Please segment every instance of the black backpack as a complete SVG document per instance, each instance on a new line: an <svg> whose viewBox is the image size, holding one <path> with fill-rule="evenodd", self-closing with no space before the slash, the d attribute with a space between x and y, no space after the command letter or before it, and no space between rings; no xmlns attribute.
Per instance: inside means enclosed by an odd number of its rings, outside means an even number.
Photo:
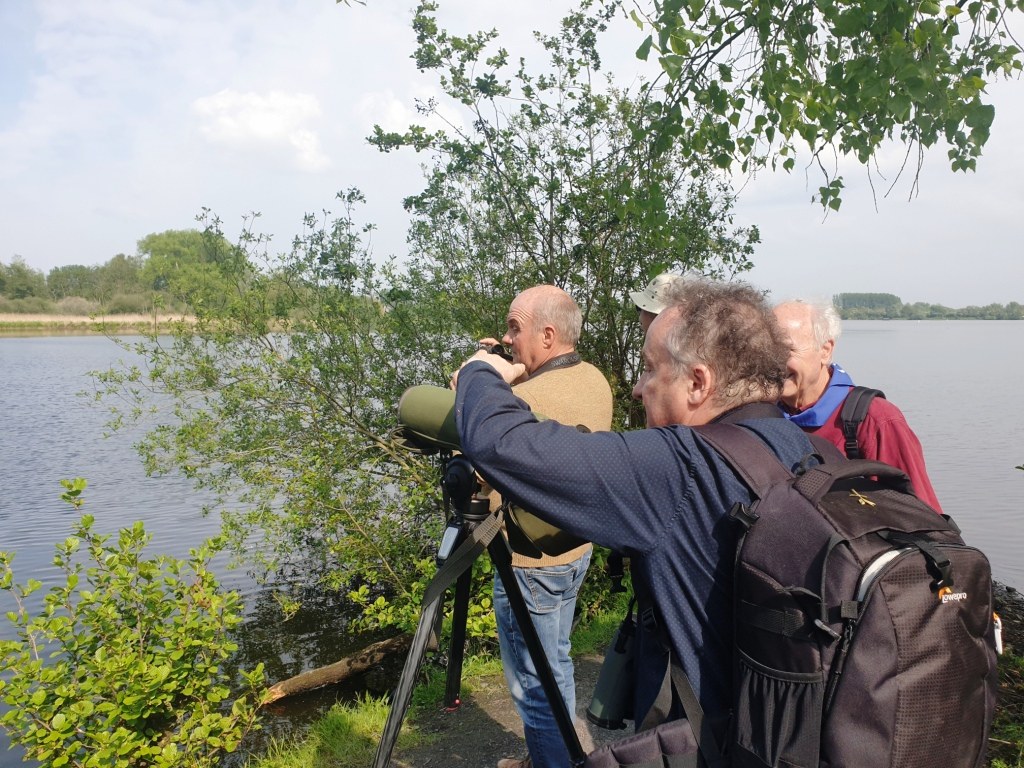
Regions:
<svg viewBox="0 0 1024 768"><path fill-rule="evenodd" d="M876 397L886 398L881 390L860 386L853 386L843 403L840 418L845 440L845 453L848 459L862 459L863 455L860 448L857 435L859 426L866 416L872 400Z"/></svg>
<svg viewBox="0 0 1024 768"><path fill-rule="evenodd" d="M985 555L965 545L955 524L914 496L905 473L879 462L843 459L827 445L818 447L826 461L793 475L760 439L740 426L714 423L697 429L753 491L753 504L736 504L731 515L746 528L736 553L734 592L734 707L725 745L709 749L699 713L691 714L692 692L679 692L707 763L748 767L815 768L822 766L975 767L983 765L998 683L991 572ZM676 663L672 663L675 688L690 686Z"/></svg>

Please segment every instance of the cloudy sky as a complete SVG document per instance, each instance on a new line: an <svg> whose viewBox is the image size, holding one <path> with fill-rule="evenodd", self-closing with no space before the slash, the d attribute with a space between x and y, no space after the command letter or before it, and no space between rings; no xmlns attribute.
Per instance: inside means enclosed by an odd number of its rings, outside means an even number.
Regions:
<svg viewBox="0 0 1024 768"><path fill-rule="evenodd" d="M370 0L366 6L337 4L332 0L5 0L0 3L0 261L7 263L16 255L43 272L64 264L101 264L117 253L135 253L137 241L151 232L192 227L203 206L217 212L232 237L248 212L261 212L257 227L284 251L306 214L335 209L335 192L356 185L369 198L361 216L379 226L372 244L377 255L404 254L405 221L400 199L419 190L419 158L409 153L381 154L364 142L374 123L396 130L414 121L414 100L438 94L430 78L417 74L412 62L411 0ZM1024 153L1016 146L1024 132L1024 83L1012 82L990 88L997 111L992 139L975 175L951 174L941 147L927 155L919 194L910 201L907 180L883 198L887 184L876 175L877 207L864 169L849 166L843 210L826 218L809 200L819 180L798 169L790 175L763 174L744 185L736 211L738 223L759 225L763 238L750 279L779 298L800 295L828 296L840 291L887 291L904 299L959 306L1024 300L1024 261L1021 257L1024 210ZM455 34L495 26L513 53L529 42L529 30L558 18L567 0L440 0L443 21ZM631 54L642 37L627 21L605 54L618 83L630 82L638 67ZM881 157L881 172L891 178L901 161L896 153Z"/></svg>

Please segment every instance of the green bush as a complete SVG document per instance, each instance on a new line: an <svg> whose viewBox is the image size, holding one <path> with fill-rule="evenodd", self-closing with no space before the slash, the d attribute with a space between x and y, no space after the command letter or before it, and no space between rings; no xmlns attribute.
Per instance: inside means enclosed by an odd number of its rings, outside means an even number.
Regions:
<svg viewBox="0 0 1024 768"><path fill-rule="evenodd" d="M0 312L7 313L29 314L50 313L54 311L54 303L42 297L34 296L23 298L13 298L0 297Z"/></svg>
<svg viewBox="0 0 1024 768"><path fill-rule="evenodd" d="M103 310L109 314L144 314L152 312L153 308L153 301L150 295L146 294L128 294L120 293L112 296L108 301L104 303Z"/></svg>
<svg viewBox="0 0 1024 768"><path fill-rule="evenodd" d="M416 631L422 610L422 599L437 570L435 558L430 557L417 560L413 565L417 576L408 584L408 599L399 601L364 584L348 592L349 599L362 610L361 616L353 621L353 630L371 632L396 627L407 632ZM493 652L497 650L496 618L492 606L493 567L489 555L483 553L473 562L469 603L467 607L465 631L468 653ZM443 628L447 645L454 608L454 603L450 594L443 600L444 616Z"/></svg>
<svg viewBox="0 0 1024 768"><path fill-rule="evenodd" d="M149 560L141 556L150 539L140 522L120 531L115 543L92 530L93 518L85 514L76 526L75 534L56 546L55 564L65 573L66 583L52 587L43 597L37 616L30 613L27 598L43 586L34 579L22 587L14 582L11 553L0 551L0 589L12 595L17 609L7 613L19 639L0 642L0 698L11 708L0 720L12 740L47 768L63 766L217 766L225 752L234 752L246 732L256 727L256 711L263 698L264 678L262 666L241 674L244 692L230 703L230 675L223 666L237 646L229 639L230 630L241 621L238 593L221 593L207 563L220 546L214 540L193 551L187 562L161 556ZM63 498L78 507L84 480L62 481L67 490Z"/></svg>

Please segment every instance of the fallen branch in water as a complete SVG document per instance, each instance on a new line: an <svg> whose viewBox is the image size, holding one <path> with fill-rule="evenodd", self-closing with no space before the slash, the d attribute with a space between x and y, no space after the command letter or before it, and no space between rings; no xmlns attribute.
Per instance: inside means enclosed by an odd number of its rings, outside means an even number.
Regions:
<svg viewBox="0 0 1024 768"><path fill-rule="evenodd" d="M363 672L379 663L389 655L407 651L411 645L412 634L405 634L393 638L373 643L356 653L329 665L308 671L274 684L269 688L268 697L264 703L268 704L283 698L341 682L353 675Z"/></svg>

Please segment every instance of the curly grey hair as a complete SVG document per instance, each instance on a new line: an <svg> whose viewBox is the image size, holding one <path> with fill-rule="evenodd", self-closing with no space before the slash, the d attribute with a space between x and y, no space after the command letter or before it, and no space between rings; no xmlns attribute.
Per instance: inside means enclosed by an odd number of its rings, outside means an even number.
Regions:
<svg viewBox="0 0 1024 768"><path fill-rule="evenodd" d="M677 309L666 338L668 350L680 375L689 371L697 364L703 364L713 371L717 384L712 397L717 406L731 408L749 402L777 400L787 374L786 363L789 353L789 342L779 327L772 311L761 292L742 282L724 283L697 278L676 282L667 293L667 308Z"/></svg>

